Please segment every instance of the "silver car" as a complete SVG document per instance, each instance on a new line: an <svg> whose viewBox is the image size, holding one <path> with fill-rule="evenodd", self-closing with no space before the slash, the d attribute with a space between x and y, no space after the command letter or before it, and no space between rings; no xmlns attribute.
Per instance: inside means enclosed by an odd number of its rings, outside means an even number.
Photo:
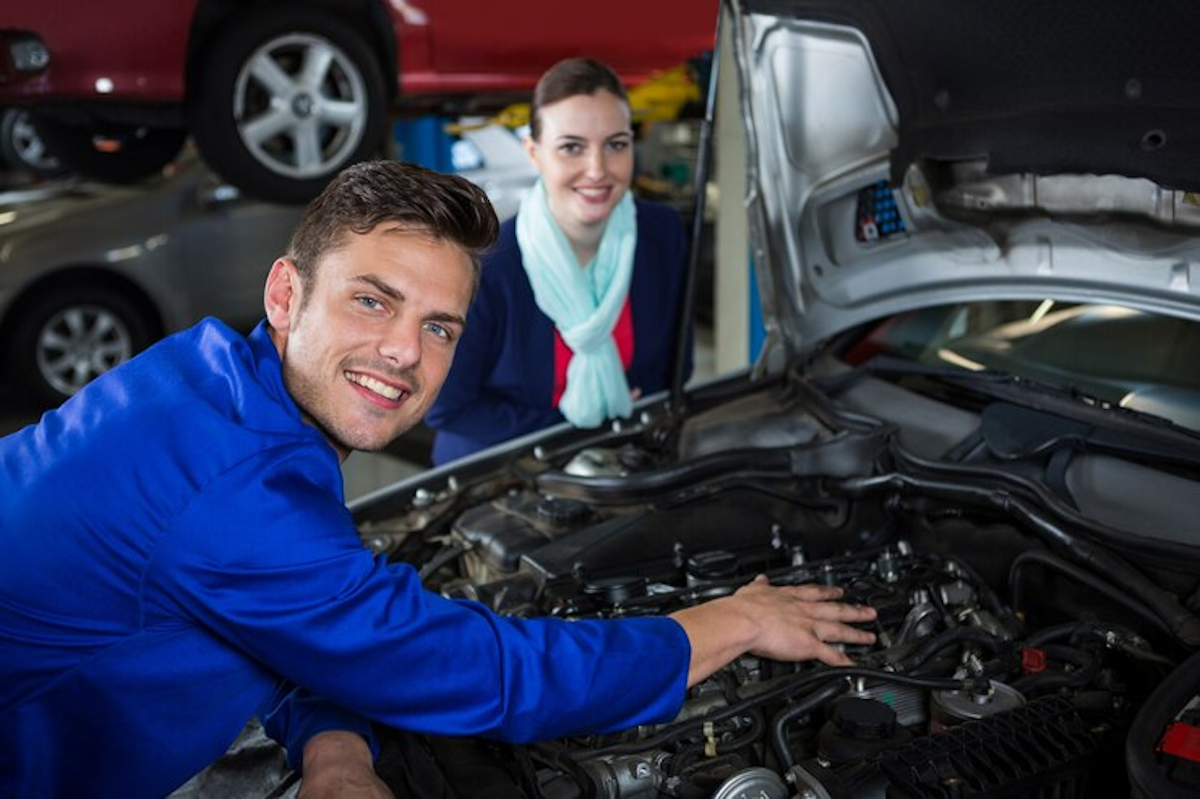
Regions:
<svg viewBox="0 0 1200 799"><path fill-rule="evenodd" d="M58 404L100 373L124 361L165 334L178 330L212 314L240 328L250 328L262 315L262 288L269 265L283 252L302 209L247 199L212 175L195 157L185 157L156 177L136 185L119 187L71 180L0 194L0 344L4 378L13 384L14 394L43 406Z"/></svg>

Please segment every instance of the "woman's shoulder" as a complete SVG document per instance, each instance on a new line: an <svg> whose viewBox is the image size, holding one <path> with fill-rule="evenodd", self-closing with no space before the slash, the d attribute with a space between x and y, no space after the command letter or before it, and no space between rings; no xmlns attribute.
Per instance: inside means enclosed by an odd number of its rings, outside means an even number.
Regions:
<svg viewBox="0 0 1200 799"><path fill-rule="evenodd" d="M647 254L654 252L653 258L675 259L681 257L686 247L686 237L683 221L679 212L672 206L657 202L637 199L637 221L639 250Z"/></svg>
<svg viewBox="0 0 1200 799"><path fill-rule="evenodd" d="M643 225L647 223L656 228L662 225L669 224L682 226L682 216L673 206L651 200L637 199L635 203L638 217L639 225Z"/></svg>
<svg viewBox="0 0 1200 799"><path fill-rule="evenodd" d="M483 254L482 262L484 279L489 271L508 271L521 268L521 254L516 235L515 216L502 223L498 237L494 245Z"/></svg>
<svg viewBox="0 0 1200 799"><path fill-rule="evenodd" d="M515 232L515 218L503 222L497 241L482 257L477 301L485 305L500 303L511 304L532 295Z"/></svg>

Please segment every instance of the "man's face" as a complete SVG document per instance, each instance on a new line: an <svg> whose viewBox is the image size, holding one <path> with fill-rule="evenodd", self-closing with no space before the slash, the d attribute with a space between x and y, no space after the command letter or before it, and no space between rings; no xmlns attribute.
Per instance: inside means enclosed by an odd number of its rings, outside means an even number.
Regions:
<svg viewBox="0 0 1200 799"><path fill-rule="evenodd" d="M281 355L285 385L307 419L318 427L343 459L353 450L379 450L418 422L432 404L450 368L453 352L463 329L473 286L473 266L469 255L457 244L433 239L428 234L385 222L365 235L347 233L341 246L324 255L306 292L290 259L279 259L273 266L265 289L265 302L274 342Z"/></svg>

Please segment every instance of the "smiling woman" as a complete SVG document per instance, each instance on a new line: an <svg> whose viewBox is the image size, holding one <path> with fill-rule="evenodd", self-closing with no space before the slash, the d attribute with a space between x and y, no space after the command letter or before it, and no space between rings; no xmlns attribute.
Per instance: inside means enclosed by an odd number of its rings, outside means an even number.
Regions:
<svg viewBox="0 0 1200 799"><path fill-rule="evenodd" d="M690 337L690 327L681 324L686 249L681 220L672 208L632 198L633 136L630 107L624 88L611 69L593 59L577 58L559 62L543 75L534 93L527 151L541 177L514 217L503 225L498 245L487 257L480 288L460 352L427 421L435 431L433 462L443 463L565 420L579 427L594 428L611 419L629 417L634 400L668 387L680 335Z"/></svg>

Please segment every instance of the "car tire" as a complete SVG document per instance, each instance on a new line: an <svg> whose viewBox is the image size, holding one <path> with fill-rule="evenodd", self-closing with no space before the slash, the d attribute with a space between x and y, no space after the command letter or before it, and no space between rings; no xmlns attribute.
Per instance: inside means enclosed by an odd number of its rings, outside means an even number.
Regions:
<svg viewBox="0 0 1200 799"><path fill-rule="evenodd" d="M55 407L101 373L128 360L152 342L154 326L140 306L126 294L110 286L82 284L45 292L31 299L12 329L12 375L19 393L43 407Z"/></svg>
<svg viewBox="0 0 1200 799"><path fill-rule="evenodd" d="M130 125L106 125L102 127L66 121L44 113L33 112L33 122L49 153L60 160L67 169L100 181L117 184L134 183L156 174L177 158L188 136L184 128L164 128Z"/></svg>
<svg viewBox="0 0 1200 799"><path fill-rule="evenodd" d="M34 124L33 118L27 108L11 107L0 110L0 162L12 168L46 176L58 175L63 171L60 161L47 151L45 143Z"/></svg>
<svg viewBox="0 0 1200 799"><path fill-rule="evenodd" d="M369 157L381 148L389 112L380 63L362 35L334 16L314 9L293 9L273 4L234 16L217 32L190 72L193 81L187 104L189 124L201 153L212 168L247 193L266 200L285 203L304 203L320 192L331 177L348 165ZM305 76L302 65L324 62L320 75Z"/></svg>

